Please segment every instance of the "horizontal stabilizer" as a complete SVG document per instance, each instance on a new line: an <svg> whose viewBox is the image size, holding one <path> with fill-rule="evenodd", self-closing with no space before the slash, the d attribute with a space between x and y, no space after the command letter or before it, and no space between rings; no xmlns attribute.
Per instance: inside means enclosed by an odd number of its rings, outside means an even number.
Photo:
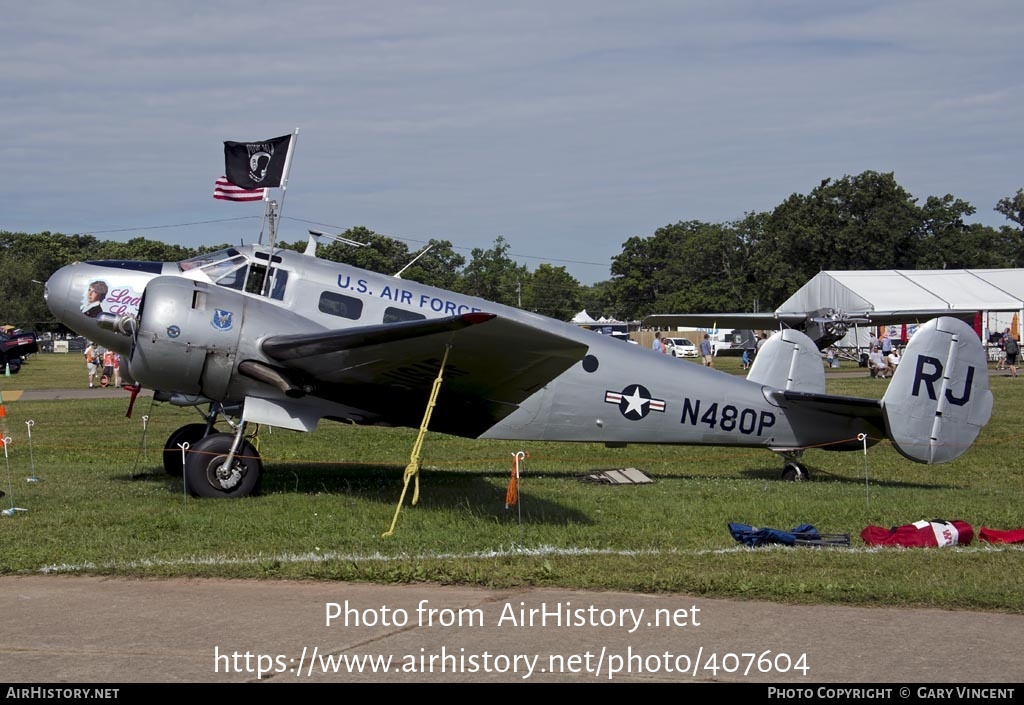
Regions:
<svg viewBox="0 0 1024 705"><path fill-rule="evenodd" d="M959 457L974 441L991 416L993 400L988 384L988 363L981 341L971 326L956 318L946 316L932 320L920 327L911 339L894 376L882 400L889 436L897 450L908 459L927 464L947 462Z"/></svg>

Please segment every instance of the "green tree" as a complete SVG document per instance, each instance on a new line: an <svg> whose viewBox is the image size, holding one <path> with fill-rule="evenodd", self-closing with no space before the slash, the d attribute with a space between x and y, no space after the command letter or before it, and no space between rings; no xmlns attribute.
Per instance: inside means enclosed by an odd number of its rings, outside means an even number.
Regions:
<svg viewBox="0 0 1024 705"><path fill-rule="evenodd" d="M495 241L493 248L486 250L475 248L471 251L471 258L456 286L456 290L462 293L487 299L487 300L512 306L520 306L523 289L529 286L531 275L525 265L518 265L508 255L509 245L501 235Z"/></svg>
<svg viewBox="0 0 1024 705"><path fill-rule="evenodd" d="M1005 197L1000 200L995 208L996 211L1004 215L1007 219L1012 221L1022 228L1024 228L1024 189L1019 189L1013 197Z"/></svg>
<svg viewBox="0 0 1024 705"><path fill-rule="evenodd" d="M612 259L612 269L616 301L622 306L624 316L632 320L656 312L699 312L734 309L744 291L746 250L739 229L733 224L712 224L689 220L660 228L649 238L632 237L624 244L622 253Z"/></svg>
<svg viewBox="0 0 1024 705"><path fill-rule="evenodd" d="M547 316L565 321L570 320L580 309L580 283L567 272L564 266L553 266L544 262L533 273L528 284L523 293L523 308Z"/></svg>
<svg viewBox="0 0 1024 705"><path fill-rule="evenodd" d="M317 255L324 259L343 263L371 271L386 274L394 274L401 270L412 258L405 243L396 239L380 235L362 226L358 226L342 233L341 237L367 245L362 247L335 240L318 245Z"/></svg>
<svg viewBox="0 0 1024 705"><path fill-rule="evenodd" d="M867 171L857 176L846 176L837 181L826 179L808 195L793 194L760 222L756 241L750 255L750 282L760 293L766 308L775 308L818 272L831 270L914 268L917 257L918 235L921 229L921 215L914 198L897 184L893 174Z"/></svg>
<svg viewBox="0 0 1024 705"><path fill-rule="evenodd" d="M3 294L0 304L0 322L40 331L56 330L57 325L45 304L43 293L43 283L60 267L77 260L95 259L100 245L93 236L83 235L68 236L49 232L34 234L0 232L0 290Z"/></svg>
<svg viewBox="0 0 1024 705"><path fill-rule="evenodd" d="M985 226L965 223L964 217L975 214L974 207L962 200L947 195L943 197L929 196L921 210L921 218L919 254L915 263L915 269L958 269L999 266L1006 261L1005 243L1001 241L995 230Z"/></svg>
<svg viewBox="0 0 1024 705"><path fill-rule="evenodd" d="M452 245L449 241L431 239L425 247L410 255L409 261L412 262L401 275L403 279L419 282L428 285L451 290L455 288L459 279L461 270L465 264L465 258L454 251Z"/></svg>
<svg viewBox="0 0 1024 705"><path fill-rule="evenodd" d="M617 296L615 280L609 279L588 286L583 284L580 288L580 303L579 310L586 310L594 319L604 317L615 320L625 320L625 306L621 304Z"/></svg>

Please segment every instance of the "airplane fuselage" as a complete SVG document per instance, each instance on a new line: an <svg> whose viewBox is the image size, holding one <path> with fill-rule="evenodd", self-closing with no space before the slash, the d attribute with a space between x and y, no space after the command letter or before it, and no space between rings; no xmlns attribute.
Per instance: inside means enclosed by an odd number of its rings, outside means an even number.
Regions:
<svg viewBox="0 0 1024 705"><path fill-rule="evenodd" d="M477 312L491 314L578 344L581 354L567 368L484 429L467 424L464 434L483 438L624 443L707 444L786 449L846 441L873 429L864 419L789 409L772 388L566 323L507 306L287 250L249 244L180 263L88 262L71 264L56 272L47 283L47 303L61 323L127 358L134 379L184 403L211 400L229 404L271 405L285 411L261 420L310 431L319 418L347 419L362 423L409 423L338 389L306 382L310 393L300 394L239 374L238 364L246 360L272 371L278 369L261 347L267 338L453 317ZM432 376L434 368L410 365L379 382L381 390L408 381L410 375ZM122 324L141 316L147 348L143 355ZM176 300L176 280L194 288ZM106 291L97 313L95 288ZM149 289L171 292L159 298ZM286 416L301 419L290 426ZM146 327L147 318L161 324ZM203 306L194 302L201 293Z"/></svg>

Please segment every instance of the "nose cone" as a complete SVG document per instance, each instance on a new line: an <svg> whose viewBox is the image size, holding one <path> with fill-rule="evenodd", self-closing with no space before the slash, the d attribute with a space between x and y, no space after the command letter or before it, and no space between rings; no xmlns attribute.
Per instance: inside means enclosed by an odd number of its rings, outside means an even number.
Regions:
<svg viewBox="0 0 1024 705"><path fill-rule="evenodd" d="M47 280L44 290L44 298L48 307L59 322L65 322L67 312L71 306L73 311L78 311L78 305L71 301L71 288L74 277L73 271L76 265L68 265L58 270Z"/></svg>

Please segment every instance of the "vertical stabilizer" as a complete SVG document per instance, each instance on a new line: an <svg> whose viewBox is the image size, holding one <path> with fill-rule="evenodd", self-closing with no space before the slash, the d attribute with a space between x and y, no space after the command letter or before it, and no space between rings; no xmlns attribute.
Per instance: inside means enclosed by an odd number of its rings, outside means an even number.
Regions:
<svg viewBox="0 0 1024 705"><path fill-rule="evenodd" d="M969 325L956 318L942 317L930 321L919 328L912 338L882 400L886 423L891 441L901 454L914 461L931 464L951 461L963 454L974 441L991 416L993 401L988 385L988 362L979 337Z"/></svg>

